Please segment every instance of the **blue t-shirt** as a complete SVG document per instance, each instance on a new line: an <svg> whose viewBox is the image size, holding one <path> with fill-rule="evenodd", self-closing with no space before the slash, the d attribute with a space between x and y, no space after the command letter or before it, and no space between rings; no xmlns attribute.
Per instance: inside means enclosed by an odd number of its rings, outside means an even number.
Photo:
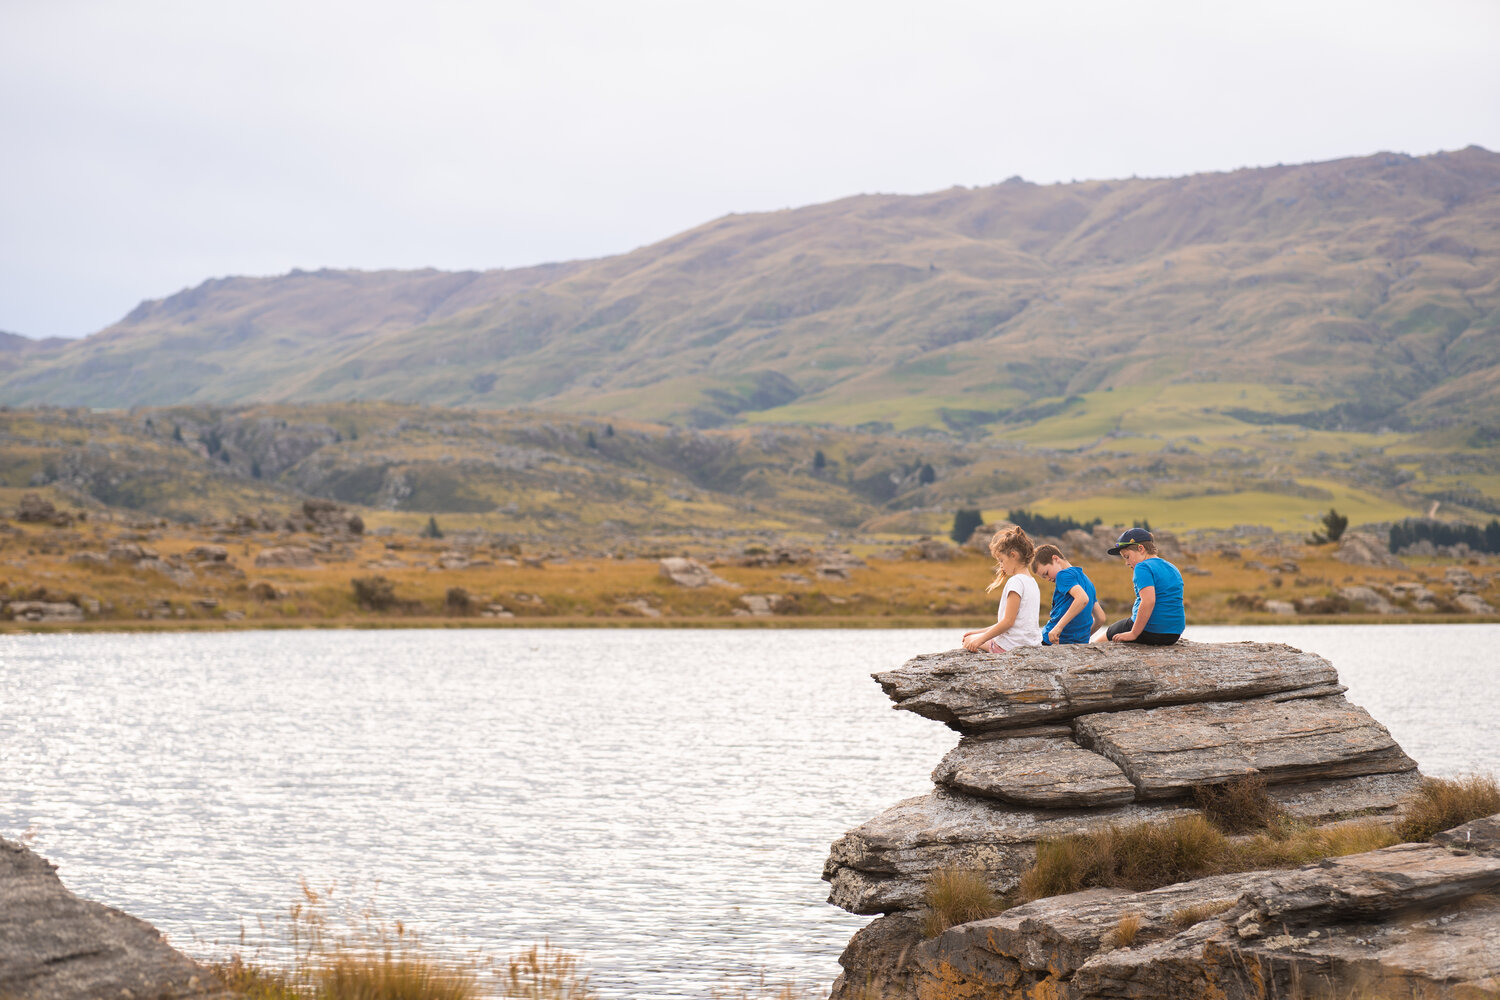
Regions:
<svg viewBox="0 0 1500 1000"><path fill-rule="evenodd" d="M1171 563L1159 557L1150 557L1136 564L1133 571L1133 584L1137 596L1132 609L1131 620L1135 622L1140 606L1140 591L1146 587L1155 587L1155 602L1151 616L1141 631L1168 634L1181 634L1185 627L1185 612L1183 600L1183 579L1179 570Z"/></svg>
<svg viewBox="0 0 1500 1000"><path fill-rule="evenodd" d="M1043 630L1043 644L1059 644L1088 643L1092 629L1092 608L1096 598L1095 587L1082 570L1076 567L1070 567L1059 572L1055 580L1050 616ZM1084 589L1086 602L1077 615L1070 620L1065 629L1054 638L1049 635L1052 629L1074 603L1069 591L1076 585Z"/></svg>

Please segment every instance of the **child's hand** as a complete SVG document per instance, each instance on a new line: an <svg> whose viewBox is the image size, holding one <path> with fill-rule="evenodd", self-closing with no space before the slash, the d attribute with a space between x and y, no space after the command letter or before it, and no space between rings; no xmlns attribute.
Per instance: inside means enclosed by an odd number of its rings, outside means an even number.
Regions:
<svg viewBox="0 0 1500 1000"><path fill-rule="evenodd" d="M963 642L964 648L972 652L980 652L983 644L976 638L983 633L971 633L965 635Z"/></svg>

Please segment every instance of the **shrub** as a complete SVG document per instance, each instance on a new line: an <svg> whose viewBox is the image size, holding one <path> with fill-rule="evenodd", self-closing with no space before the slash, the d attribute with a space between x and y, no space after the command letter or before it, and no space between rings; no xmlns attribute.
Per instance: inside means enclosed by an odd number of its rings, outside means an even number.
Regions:
<svg viewBox="0 0 1500 1000"><path fill-rule="evenodd" d="M474 600L466 589L459 587L450 587L445 593L445 610L451 615L467 615L474 612Z"/></svg>
<svg viewBox="0 0 1500 1000"><path fill-rule="evenodd" d="M399 603L394 591L394 584L386 578L378 576L354 578L351 583L356 601L360 607L370 610L379 611L389 610Z"/></svg>
<svg viewBox="0 0 1500 1000"><path fill-rule="evenodd" d="M968 869L946 868L936 872L929 878L924 899L928 909L924 920L923 931L926 937L934 937L951 927L997 915L1006 907L990 888L983 872Z"/></svg>
<svg viewBox="0 0 1500 1000"><path fill-rule="evenodd" d="M1285 811L1269 796L1264 778L1257 774L1250 774L1219 784L1198 786L1193 789L1194 802L1214 826L1226 834L1238 834L1270 829L1285 817Z"/></svg>
<svg viewBox="0 0 1500 1000"><path fill-rule="evenodd" d="M420 537L432 539L440 539L444 537L444 534L439 527L435 519L435 515L430 515L429 520L420 533Z"/></svg>
<svg viewBox="0 0 1500 1000"><path fill-rule="evenodd" d="M1313 533L1308 540L1310 544L1317 545L1336 542L1341 538L1348 525L1348 517L1337 513L1335 509L1330 508L1329 512L1320 519L1324 530Z"/></svg>
<svg viewBox="0 0 1500 1000"><path fill-rule="evenodd" d="M1397 832L1403 840L1413 842L1426 840L1438 832L1490 815L1500 812L1500 787L1492 775L1470 775L1456 779L1426 778L1400 823Z"/></svg>

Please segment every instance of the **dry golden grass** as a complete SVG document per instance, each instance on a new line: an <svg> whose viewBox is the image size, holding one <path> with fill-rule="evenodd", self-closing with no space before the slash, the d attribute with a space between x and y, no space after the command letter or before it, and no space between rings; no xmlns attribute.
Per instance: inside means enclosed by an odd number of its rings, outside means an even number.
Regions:
<svg viewBox="0 0 1500 1000"><path fill-rule="evenodd" d="M1176 910L1171 915L1171 920L1173 924L1180 928L1188 927L1223 913L1235 906L1235 900L1220 900L1192 905Z"/></svg>
<svg viewBox="0 0 1500 1000"><path fill-rule="evenodd" d="M1022 876L1019 893L1027 901L1101 886L1143 891L1211 875L1266 869L1293 867L1325 858L1365 852L1398 843L1396 833L1380 819L1353 821L1329 827L1297 827L1289 824L1279 825L1274 831L1247 838L1229 838L1200 813L1192 813L1161 823L1141 823L1107 828L1039 842L1036 864Z"/></svg>
<svg viewBox="0 0 1500 1000"><path fill-rule="evenodd" d="M588 977L581 973L577 956L545 943L514 954L509 957L500 973L500 996L508 1000L590 1000L596 995L589 986Z"/></svg>
<svg viewBox="0 0 1500 1000"><path fill-rule="evenodd" d="M934 937L951 927L997 915L1005 909L1005 905L990 888L983 873L968 869L946 868L934 873L927 882L925 897L926 909L922 930L926 937Z"/></svg>
<svg viewBox="0 0 1500 1000"><path fill-rule="evenodd" d="M237 954L211 966L212 971L228 987L254 1000L476 1000L485 994L480 982L490 962L478 954L456 959L431 949L403 923L382 921L368 910L342 919L335 916L331 892L318 892L304 885L304 900L292 908L284 930L284 949L291 954L290 964L267 964ZM587 1000L588 992L552 993L501 994L535 998L541 1000Z"/></svg>
<svg viewBox="0 0 1500 1000"><path fill-rule="evenodd" d="M814 581L809 567L716 565L715 572L741 588L684 589L659 576L656 558L575 558L548 562L545 551L521 553L532 564L506 565L515 553L481 546L465 552L481 565L442 570L437 564L457 542L402 536L359 538L319 554L316 568L256 568L254 558L268 547L315 544L313 535L257 533L214 544L212 531L181 525L152 529L143 542L166 559L184 559L196 545L224 544L231 565L219 573L195 566L195 580L182 586L162 575L116 562L94 567L68 561L79 551L105 552L125 526L96 519L68 529L26 524L0 531L0 596L101 602L88 621L135 627L272 627L284 624L642 624L635 602L642 600L662 614L649 622L773 626L918 624L955 626L955 633L994 620L995 603L982 592L990 577L989 559L967 554L947 563L877 559L872 546L855 550L869 561L843 581ZM1195 622L1275 620L1270 616L1234 610L1228 599L1244 590L1270 595L1264 571L1244 570L1240 560L1211 553L1198 560L1213 576L1188 578L1189 617ZM1326 550L1308 550L1301 575L1274 594L1281 599L1323 593L1350 575L1350 567L1331 562ZM1111 616L1125 612L1131 597L1129 577L1120 564L1073 554L1097 586ZM752 619L737 616L745 594L781 595L775 615ZM378 576L390 582L389 600L361 601L353 581ZM1360 569L1358 579L1378 582L1413 577L1413 571ZM259 599L253 585L265 583L285 595ZM483 617L492 604L515 617ZM782 579L789 574L802 574L806 583ZM669 546L663 555L694 550ZM7 621L6 628L33 627Z"/></svg>
<svg viewBox="0 0 1500 1000"><path fill-rule="evenodd" d="M1118 948L1128 948L1133 945L1142 925L1142 916L1137 913L1130 913L1122 916L1111 933L1110 940L1113 945Z"/></svg>
<svg viewBox="0 0 1500 1000"><path fill-rule="evenodd" d="M1491 775L1471 775L1455 779L1425 778L1416 798L1407 806L1397 832L1404 841L1424 841L1437 833L1489 815L1500 813L1500 786Z"/></svg>
<svg viewBox="0 0 1500 1000"><path fill-rule="evenodd" d="M1284 810L1269 796L1264 778L1257 774L1250 774L1220 784L1199 786L1193 789L1193 801L1217 828L1228 834L1238 834L1271 828L1285 817Z"/></svg>

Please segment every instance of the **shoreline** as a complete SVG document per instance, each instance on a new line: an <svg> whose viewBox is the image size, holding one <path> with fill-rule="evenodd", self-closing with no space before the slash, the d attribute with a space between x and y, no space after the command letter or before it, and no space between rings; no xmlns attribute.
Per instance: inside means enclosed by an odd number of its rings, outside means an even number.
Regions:
<svg viewBox="0 0 1500 1000"><path fill-rule="evenodd" d="M165 620L57 622L0 622L0 635L75 633L161 633L325 630L434 629L690 629L844 629L849 630L962 628L973 624L972 619L952 617L898 616L863 617L841 616L692 617L668 619L610 618L577 616L531 617L508 619L465 619L435 616L394 619L318 618L294 620ZM1309 615L1292 618L1276 615L1216 616L1190 623L1199 626L1330 626L1500 624L1500 615L1369 615Z"/></svg>

